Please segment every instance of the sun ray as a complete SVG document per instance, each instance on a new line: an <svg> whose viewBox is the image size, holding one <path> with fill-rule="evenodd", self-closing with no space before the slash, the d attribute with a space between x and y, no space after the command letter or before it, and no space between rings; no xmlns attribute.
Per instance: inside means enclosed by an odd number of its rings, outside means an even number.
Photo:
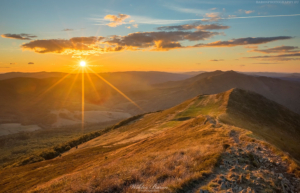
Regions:
<svg viewBox="0 0 300 193"><path fill-rule="evenodd" d="M62 107L65 105L69 95L70 95L71 91L72 90L75 83L79 75L79 70L78 70L75 77L74 78L70 88L67 93L65 99L62 104Z"/></svg>
<svg viewBox="0 0 300 193"><path fill-rule="evenodd" d="M41 94L37 97L41 97L52 89L60 83L71 74L76 70L79 68L77 68L73 70L69 73L63 77L54 84Z"/></svg>
<svg viewBox="0 0 300 193"><path fill-rule="evenodd" d="M97 90L95 85L92 80L89 74L90 73L86 73L86 74L91 85L96 93L96 94L99 100L100 98L101 100L101 98Z"/></svg>
<svg viewBox="0 0 300 193"><path fill-rule="evenodd" d="M125 98L133 104L143 112L144 112L144 110L132 100L117 88L101 76L95 72L90 68L89 67L87 68L95 74L95 75L101 79L107 84L115 90Z"/></svg>
<svg viewBox="0 0 300 193"><path fill-rule="evenodd" d="M85 108L84 99L85 95L84 94L84 73L85 69L83 67L82 70L82 134L84 131L84 106Z"/></svg>

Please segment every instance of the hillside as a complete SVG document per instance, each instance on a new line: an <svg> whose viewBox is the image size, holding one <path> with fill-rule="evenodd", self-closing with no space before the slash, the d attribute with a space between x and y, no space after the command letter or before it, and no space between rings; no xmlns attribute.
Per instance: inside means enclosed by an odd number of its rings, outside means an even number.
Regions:
<svg viewBox="0 0 300 193"><path fill-rule="evenodd" d="M156 85L156 89L151 90L149 93L136 93L137 99L139 95L143 95L143 98L147 99L152 102L150 107L146 106L145 107L152 111L158 108L163 109L171 107L200 94L216 94L234 88L238 88L252 91L262 95L269 99L274 101L284 106L297 113L300 113L300 103L298 102L300 98L300 84L295 82L287 81L275 78L254 76L247 75L231 71L215 71L201 74L185 80L168 82Z"/></svg>
<svg viewBox="0 0 300 193"><path fill-rule="evenodd" d="M134 192L145 190L159 192L277 192L300 192L300 170L296 163L300 160L299 140L300 130L300 116L284 107L258 94L240 89L232 89L222 93L211 95L200 95L167 110L143 115L141 118L119 127L112 127L104 132L98 137L71 149L57 158L22 166L3 169L0 173L2 177L0 181L0 192Z"/></svg>

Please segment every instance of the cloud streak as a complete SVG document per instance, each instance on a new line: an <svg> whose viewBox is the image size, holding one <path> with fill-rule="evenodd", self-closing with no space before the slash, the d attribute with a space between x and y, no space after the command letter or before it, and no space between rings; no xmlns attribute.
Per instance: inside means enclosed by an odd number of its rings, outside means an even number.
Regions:
<svg viewBox="0 0 300 193"><path fill-rule="evenodd" d="M66 29L61 30L64 31L74 31L74 29L64 28Z"/></svg>
<svg viewBox="0 0 300 193"><path fill-rule="evenodd" d="M285 40L293 38L290 36L278 36L276 37L251 37L234 39L226 41L216 41L211 43L205 44L197 44L192 47L231 47L244 45L261 44L279 40Z"/></svg>
<svg viewBox="0 0 300 193"><path fill-rule="evenodd" d="M297 46L280 46L276 47L267 49L254 49L247 52L257 52L266 54L277 53L293 53L298 52L300 51Z"/></svg>
<svg viewBox="0 0 300 193"><path fill-rule="evenodd" d="M191 29L200 30L218 30L231 28L229 26L225 26L217 24L208 24L206 25L194 23L194 24L177 25L175 26L165 26L159 27L156 29L161 30L193 30Z"/></svg>
<svg viewBox="0 0 300 193"><path fill-rule="evenodd" d="M31 39L36 37L38 36L23 33L19 34L12 34L8 33L6 34L2 34L1 37L4 38L14 39L21 40L31 40Z"/></svg>
<svg viewBox="0 0 300 193"><path fill-rule="evenodd" d="M206 18L208 17L193 19L195 18L189 19L178 19L173 20L159 19L146 17L136 16L131 16L131 18L134 18L135 23L141 24L158 25L176 24L185 22L198 21L209 21L218 20L237 19L244 19L259 18L278 17L289 17L300 16L300 14L291 14L289 15L278 15L250 16L246 16L242 17L232 16L228 15L227 17L218 17L218 19L216 18ZM105 20L101 18L91 18L91 20L93 20L97 22L98 23L94 25L107 25L109 24L105 23ZM128 24L128 21L127 23L123 21L123 24Z"/></svg>
<svg viewBox="0 0 300 193"><path fill-rule="evenodd" d="M300 57L300 52L296 53L287 54L271 55L257 56L249 57L246 58L255 59L269 60L282 61L289 61L300 60L300 58L296 58L299 57Z"/></svg>

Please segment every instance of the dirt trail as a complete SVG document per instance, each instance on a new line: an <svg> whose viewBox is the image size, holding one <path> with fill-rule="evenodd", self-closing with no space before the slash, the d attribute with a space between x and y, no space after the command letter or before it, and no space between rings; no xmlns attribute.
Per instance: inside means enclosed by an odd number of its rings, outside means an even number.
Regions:
<svg viewBox="0 0 300 193"><path fill-rule="evenodd" d="M233 139L235 143L234 147L229 147L222 156L221 163L215 170L216 171L212 174L195 189L189 192L202 193L218 192L247 193L270 192L295 193L300 192L300 179L295 177L294 175L287 172L289 164L278 155L274 154L269 148L259 143L251 142L243 142L239 140L239 133L233 130L229 134Z"/></svg>

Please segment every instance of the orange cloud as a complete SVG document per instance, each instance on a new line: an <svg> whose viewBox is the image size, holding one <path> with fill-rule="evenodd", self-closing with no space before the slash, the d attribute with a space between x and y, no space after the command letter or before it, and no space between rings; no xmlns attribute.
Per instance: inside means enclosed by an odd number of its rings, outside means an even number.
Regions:
<svg viewBox="0 0 300 193"><path fill-rule="evenodd" d="M239 9L238 12L241 13L249 14L255 12L254 10L247 10Z"/></svg>
<svg viewBox="0 0 300 193"><path fill-rule="evenodd" d="M95 53L97 49L96 45L99 41L104 39L104 37L98 37L92 36L90 37L75 37L68 40L60 39L37 40L34 40L24 44L20 47L24 50L29 50L33 51L37 53L57 53L68 54L83 55L87 55Z"/></svg>
<svg viewBox="0 0 300 193"><path fill-rule="evenodd" d="M116 15L106 15L104 18L104 19L112 21L108 24L107 25L111 27L115 27L123 24L125 19L130 18L130 16L125 14L120 14Z"/></svg>
<svg viewBox="0 0 300 193"><path fill-rule="evenodd" d="M207 18L209 19L203 19L203 21L217 21L221 19L222 19L219 12L214 12L210 13L206 13L205 16Z"/></svg>

